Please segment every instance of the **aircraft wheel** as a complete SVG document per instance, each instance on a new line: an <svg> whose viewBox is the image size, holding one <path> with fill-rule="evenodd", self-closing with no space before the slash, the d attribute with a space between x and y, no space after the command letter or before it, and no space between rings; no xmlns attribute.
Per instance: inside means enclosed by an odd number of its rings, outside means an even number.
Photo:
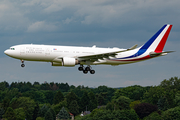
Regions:
<svg viewBox="0 0 180 120"><path fill-rule="evenodd" d="M21 64L21 67L25 67L25 64Z"/></svg>
<svg viewBox="0 0 180 120"><path fill-rule="evenodd" d="M86 67L85 69L86 71L90 71L90 67Z"/></svg>
<svg viewBox="0 0 180 120"><path fill-rule="evenodd" d="M91 70L90 73L93 74L95 73L95 70Z"/></svg>
<svg viewBox="0 0 180 120"><path fill-rule="evenodd" d="M87 70L83 70L83 73L86 74L89 72Z"/></svg>
<svg viewBox="0 0 180 120"><path fill-rule="evenodd" d="M78 69L79 71L83 71L83 67L79 67Z"/></svg>

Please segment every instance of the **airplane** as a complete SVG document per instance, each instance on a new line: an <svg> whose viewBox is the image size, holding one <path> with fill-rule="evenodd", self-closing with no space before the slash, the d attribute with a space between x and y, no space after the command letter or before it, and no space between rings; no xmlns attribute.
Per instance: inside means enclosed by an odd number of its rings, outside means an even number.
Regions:
<svg viewBox="0 0 180 120"><path fill-rule="evenodd" d="M95 74L95 70L92 69L91 65L100 65L98 64L117 66L115 65L128 64L138 62L150 59L156 57L163 56L169 53L174 52L172 51L163 51L163 49L172 27L172 25L168 24L166 24L155 34L143 45L137 48L137 44L128 49L112 48L100 48L95 46L89 47L64 46L50 45L45 45L27 44L17 45L10 47L10 49L5 50L4 53L9 56L16 59L20 59L22 64L21 63L21 67L25 67L24 61L32 61L51 62L51 66L55 66L74 67L75 65L79 65L78 70L84 72L82 73L87 74L89 71L91 74ZM84 65L88 65L85 68Z"/></svg>

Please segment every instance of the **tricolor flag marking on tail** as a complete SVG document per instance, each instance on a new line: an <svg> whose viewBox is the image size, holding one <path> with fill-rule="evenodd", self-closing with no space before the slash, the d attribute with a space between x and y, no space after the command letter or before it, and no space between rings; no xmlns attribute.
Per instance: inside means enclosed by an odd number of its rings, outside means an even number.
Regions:
<svg viewBox="0 0 180 120"><path fill-rule="evenodd" d="M172 25L167 24L165 25L155 34L142 46L138 48L136 49L138 49L137 52L129 56L115 59L114 60L132 61L141 60L146 59L152 57L148 55L150 54L146 55L142 55L148 50L152 52L158 53L162 53L164 47L167 40L169 34L172 27ZM141 56L143 57L140 57Z"/></svg>

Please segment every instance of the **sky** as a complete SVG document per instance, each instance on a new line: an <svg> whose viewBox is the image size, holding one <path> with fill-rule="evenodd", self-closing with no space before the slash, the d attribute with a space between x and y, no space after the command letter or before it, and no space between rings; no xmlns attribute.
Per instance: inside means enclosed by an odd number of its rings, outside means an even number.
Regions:
<svg viewBox="0 0 180 120"><path fill-rule="evenodd" d="M33 83L36 81L42 83L45 81L50 82L66 83L76 86L82 85L90 87L97 87L103 85L110 87L123 87L135 85L148 86L155 86L159 85L161 81L175 76L180 77L179 71L180 67L180 6L179 8L180 2L179 0L132 0L24 0L0 0L0 69L0 82L5 81L10 83L15 82L29 82ZM172 24L173 26L165 47L163 51L177 51L164 56L137 63L116 66L104 65L100 65L92 66L96 72L94 75L81 73L77 70L79 66L71 67L53 67L50 63L44 62L33 62L25 61L26 68L20 68L21 63L20 60L14 59L9 57L4 54L5 50L14 45L23 44L36 44L55 45L78 46L90 47L94 45L105 48L111 47L128 48L136 44L140 46L150 39L164 24Z"/></svg>

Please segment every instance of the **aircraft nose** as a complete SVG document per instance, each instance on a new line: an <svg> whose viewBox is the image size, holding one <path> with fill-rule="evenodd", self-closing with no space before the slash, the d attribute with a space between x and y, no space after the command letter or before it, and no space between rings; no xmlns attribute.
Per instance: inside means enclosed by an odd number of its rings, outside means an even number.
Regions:
<svg viewBox="0 0 180 120"><path fill-rule="evenodd" d="M9 55L9 50L5 50L4 53L7 55Z"/></svg>

